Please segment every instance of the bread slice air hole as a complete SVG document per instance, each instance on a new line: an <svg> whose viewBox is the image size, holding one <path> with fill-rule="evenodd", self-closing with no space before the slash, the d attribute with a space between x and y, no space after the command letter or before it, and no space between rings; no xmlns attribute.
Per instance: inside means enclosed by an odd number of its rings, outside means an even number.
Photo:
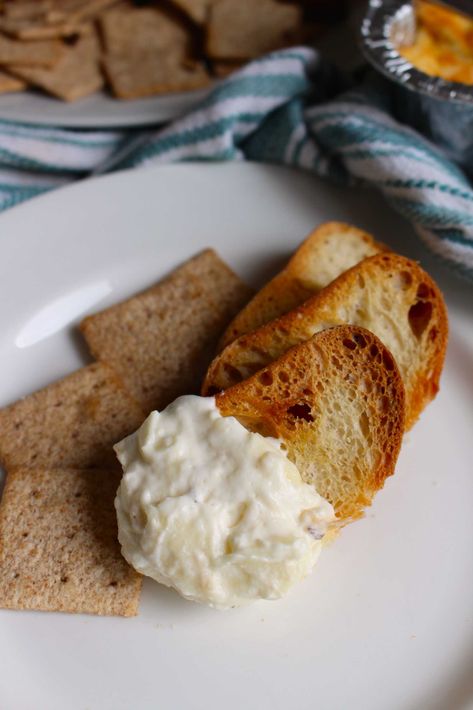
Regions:
<svg viewBox="0 0 473 710"><path fill-rule="evenodd" d="M314 420L312 415L310 406L306 403L298 403L293 405L287 409L287 413L296 418L297 419L302 419L308 422L313 422Z"/></svg>
<svg viewBox="0 0 473 710"><path fill-rule="evenodd" d="M338 357L334 356L332 356L331 360L333 365L339 370L343 369L340 361Z"/></svg>
<svg viewBox="0 0 473 710"><path fill-rule="evenodd" d="M384 351L382 357L383 363L385 367L388 371L390 371L394 370L395 365L394 364L394 360L393 358L388 352Z"/></svg>
<svg viewBox="0 0 473 710"><path fill-rule="evenodd" d="M431 319L433 310L432 303L428 301L418 301L410 307L408 314L409 325L416 338L420 338L427 327Z"/></svg>
<svg viewBox="0 0 473 710"><path fill-rule="evenodd" d="M432 292L428 285L425 283L420 283L417 290L417 294L416 294L418 299L423 299L428 298L432 296Z"/></svg>
<svg viewBox="0 0 473 710"><path fill-rule="evenodd" d="M268 371L264 371L259 374L258 379L260 383L264 386L269 386L273 384L273 378L272 374Z"/></svg>
<svg viewBox="0 0 473 710"><path fill-rule="evenodd" d="M357 345L362 348L366 347L367 344L365 338L360 334L356 334L354 337L354 339Z"/></svg>

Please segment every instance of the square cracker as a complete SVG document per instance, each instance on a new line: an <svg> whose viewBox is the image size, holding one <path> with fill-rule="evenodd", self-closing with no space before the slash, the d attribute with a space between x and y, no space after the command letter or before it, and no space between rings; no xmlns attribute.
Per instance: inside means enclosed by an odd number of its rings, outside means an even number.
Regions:
<svg viewBox="0 0 473 710"><path fill-rule="evenodd" d="M77 22L65 22L53 24L46 24L40 17L34 21L22 19L13 19L0 17L0 30L11 37L19 40L26 41L28 46L31 41L68 37L81 34L85 26Z"/></svg>
<svg viewBox="0 0 473 710"><path fill-rule="evenodd" d="M116 374L104 364L94 363L5 408L0 411L0 461L7 470L16 467L70 467L85 468L103 465L114 465L116 461L112 445L136 429L141 423L144 417L142 410L124 388Z"/></svg>
<svg viewBox="0 0 473 710"><path fill-rule="evenodd" d="M190 62L171 49L159 51L118 55L113 54L103 57L103 66L114 93L120 99L134 99L157 94L196 90L209 84L210 78L203 64L196 62Z"/></svg>
<svg viewBox="0 0 473 710"><path fill-rule="evenodd" d="M291 44L292 34L301 26L302 12L300 7L273 0L217 0L211 6L207 26L206 51L210 58L221 59L249 59Z"/></svg>
<svg viewBox="0 0 473 710"><path fill-rule="evenodd" d="M130 567L122 556L117 538L117 528L114 499L120 478L119 472L110 470L50 469L25 468L9 471L0 508L0 608L54 611L107 615L132 616L137 613L142 578Z"/></svg>
<svg viewBox="0 0 473 710"><path fill-rule="evenodd" d="M153 287L83 321L80 328L94 356L106 362L117 371L130 391L148 412L153 409L162 409L179 395L198 392L201 380L213 354L219 337L230 320L252 296L251 291L212 250L205 250L185 263Z"/></svg>
<svg viewBox="0 0 473 710"><path fill-rule="evenodd" d="M47 16L48 23L65 22L80 22L86 20L94 19L98 15L109 7L120 1L118 0L53 0Z"/></svg>
<svg viewBox="0 0 473 710"><path fill-rule="evenodd" d="M210 6L214 0L172 0L173 4L187 14L189 18L198 24L203 25L207 18Z"/></svg>
<svg viewBox="0 0 473 710"><path fill-rule="evenodd" d="M51 4L51 0L24 0L20 2L17 0L9 0L3 4L3 14L7 17L13 19L22 19L31 20L40 17L44 17L46 12L50 9Z"/></svg>
<svg viewBox="0 0 473 710"><path fill-rule="evenodd" d="M45 90L49 93L67 101L73 101L84 97L101 89L104 83L103 75L100 70L99 58L100 54L100 46L94 29L91 27L80 36L74 45L64 47L63 55L53 68L47 69L31 67L23 67L13 64L8 66L9 71L32 84Z"/></svg>
<svg viewBox="0 0 473 710"><path fill-rule="evenodd" d="M13 39L0 34L0 64L10 64L25 65L43 68L48 68L52 67L58 63L64 51L60 42L56 40L44 40L26 43Z"/></svg>
<svg viewBox="0 0 473 710"><path fill-rule="evenodd" d="M22 91L27 87L27 83L22 80L8 74L7 72L0 70L0 94L12 92Z"/></svg>
<svg viewBox="0 0 473 710"><path fill-rule="evenodd" d="M190 39L188 31L178 19L166 11L156 7L134 8L123 8L111 9L99 18L99 25L106 53L110 55L126 56L168 50L185 57L190 52Z"/></svg>

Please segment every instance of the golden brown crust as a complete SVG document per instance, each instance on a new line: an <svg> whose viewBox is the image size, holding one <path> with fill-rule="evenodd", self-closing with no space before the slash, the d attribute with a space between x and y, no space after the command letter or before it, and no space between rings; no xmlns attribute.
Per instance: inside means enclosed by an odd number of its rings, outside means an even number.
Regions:
<svg viewBox="0 0 473 710"><path fill-rule="evenodd" d="M393 353L404 381L407 407L406 428L411 428L423 409L437 392L445 355L448 333L447 313L442 294L430 276L416 263L391 252L370 257L343 274L318 294L297 308L257 330L234 341L211 363L202 390L204 395L224 389L247 377L279 357L291 347L310 338L314 333L334 325L346 323L367 328L376 334Z"/></svg>
<svg viewBox="0 0 473 710"><path fill-rule="evenodd" d="M290 349L278 359L251 377L216 395L217 406L223 415L236 417L246 426L263 434L280 438L287 447L289 457L297 466L303 479L333 504L340 522L345 523L360 517L388 476L393 474L402 439L405 412L403 383L393 357L376 336L364 329L350 326L338 326L324 331Z"/></svg>
<svg viewBox="0 0 473 710"><path fill-rule="evenodd" d="M342 273L366 257L388 250L385 246L375 241L371 235L349 224L332 221L320 225L305 239L293 255L284 269L265 285L233 320L225 332L219 344L219 352L237 338L256 329L295 308L309 298L316 294Z"/></svg>

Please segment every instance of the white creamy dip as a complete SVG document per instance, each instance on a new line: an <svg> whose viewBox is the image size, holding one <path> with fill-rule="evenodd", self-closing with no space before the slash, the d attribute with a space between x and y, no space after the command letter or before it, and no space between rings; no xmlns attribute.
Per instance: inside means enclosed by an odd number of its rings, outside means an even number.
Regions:
<svg viewBox="0 0 473 710"><path fill-rule="evenodd" d="M160 413L152 411L139 430L114 446L124 472L115 502L120 540L124 557L138 571L177 591L185 598L220 608L238 606L256 599L278 599L309 573L317 559L321 548L321 540L334 516L332 506L311 487L303 482L295 465L289 461L278 440L249 432L234 417L222 417L212 397L182 396Z"/></svg>

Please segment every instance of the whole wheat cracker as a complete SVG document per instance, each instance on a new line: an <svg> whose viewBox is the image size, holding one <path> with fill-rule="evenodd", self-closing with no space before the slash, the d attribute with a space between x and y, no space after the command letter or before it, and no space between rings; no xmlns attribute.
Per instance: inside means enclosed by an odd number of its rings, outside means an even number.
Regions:
<svg viewBox="0 0 473 710"><path fill-rule="evenodd" d="M0 505L0 608L24 609L107 615L134 616L137 612L142 579L126 562L122 556L117 538L117 528L114 499L121 474L112 470L93 470L34 468L22 468L9 471L3 496Z"/></svg>
<svg viewBox="0 0 473 710"><path fill-rule="evenodd" d="M21 2L17 0L11 0L3 3L3 13L5 17L13 19L22 19L30 20L40 17L44 17L46 12L51 8L51 0L25 0Z"/></svg>
<svg viewBox="0 0 473 710"><path fill-rule="evenodd" d="M79 23L95 19L98 15L114 5L118 4L121 0L52 0L52 5L47 14L47 21L52 24L60 22Z"/></svg>
<svg viewBox="0 0 473 710"><path fill-rule="evenodd" d="M4 93L15 92L24 90L27 86L26 82L13 76L9 74L5 71L0 70L0 93Z"/></svg>
<svg viewBox="0 0 473 710"><path fill-rule="evenodd" d="M94 363L75 372L67 377L0 410L0 462L8 470L17 467L86 467L115 464L115 458L112 447L114 443L133 431L141 424L145 413L125 389L118 377L110 368L101 363Z"/></svg>
<svg viewBox="0 0 473 710"><path fill-rule="evenodd" d="M7 69L17 76L59 98L69 101L73 101L84 97L101 89L104 83L104 79L100 69L99 59L100 55L100 47L94 26L88 26L73 46L66 46L59 61L51 69L28 67L22 67L16 64L9 65Z"/></svg>
<svg viewBox="0 0 473 710"><path fill-rule="evenodd" d="M374 334L364 329L350 326L338 326L319 333L290 349L278 359L254 375L216 395L216 404L223 416L235 416L246 426L265 435L279 438L283 443L289 458L295 463L304 481L312 486L334 506L339 524L345 524L360 517L388 476L393 474L402 439L405 411L404 389L400 373L390 352Z"/></svg>
<svg viewBox="0 0 473 710"><path fill-rule="evenodd" d="M190 48L189 34L178 18L158 7L129 8L125 6L124 8L119 7L102 14L99 20L99 25L106 55L119 55L124 59L131 55L151 53L167 50L174 55L187 56Z"/></svg>
<svg viewBox="0 0 473 710"><path fill-rule="evenodd" d="M57 65L63 55L64 51L61 43L55 40L43 40L26 43L15 40L0 34L0 64L5 65L27 65L36 68L51 68Z"/></svg>
<svg viewBox="0 0 473 710"><path fill-rule="evenodd" d="M93 20L110 7L119 4L120 0L82 0L78 5L76 10L74 10L68 15L67 12L64 19L69 18L71 22L83 22L87 20ZM51 9L51 14L55 11Z"/></svg>
<svg viewBox="0 0 473 710"><path fill-rule="evenodd" d="M48 22L61 22L75 12L81 8L84 4L88 3L88 0L63 0L51 0L47 16Z"/></svg>
<svg viewBox="0 0 473 710"><path fill-rule="evenodd" d="M152 95L196 90L208 86L210 78L204 65L199 62L191 62L182 57L180 50L176 53L170 49L158 51L117 55L113 54L104 56L102 63L113 92L119 99L135 99Z"/></svg>
<svg viewBox="0 0 473 710"><path fill-rule="evenodd" d="M186 13L188 17L196 23L202 26L206 22L211 5L214 0L172 0L173 4Z"/></svg>
<svg viewBox="0 0 473 710"><path fill-rule="evenodd" d="M211 59L249 59L293 43L292 35L302 24L302 11L299 6L273 0L217 0L211 5L206 29L206 37L205 50Z"/></svg>
<svg viewBox="0 0 473 710"><path fill-rule="evenodd" d="M94 357L107 363L117 371L127 387L147 412L153 409L162 409L179 395L198 391L200 381L220 335L229 320L246 302L251 294L250 290L210 248L190 259L153 287L99 313L88 317L81 323L80 328Z"/></svg>
<svg viewBox="0 0 473 710"><path fill-rule="evenodd" d="M63 38L67 38L73 35L79 35L84 33L85 29L84 24L73 22L65 22L53 24L48 24L41 18L36 18L33 22L32 20L4 18L0 17L0 30L7 35L18 40L24 41L26 44L38 40L47 40Z"/></svg>
<svg viewBox="0 0 473 710"><path fill-rule="evenodd" d="M117 0L50 0L49 2L17 3L11 3L12 9L0 17L0 29L12 37L26 41L53 38L68 37L86 32L87 20L93 19L96 14L111 5L116 4Z"/></svg>
<svg viewBox="0 0 473 710"><path fill-rule="evenodd" d="M61 22L69 18L83 7L87 7L91 0L52 0L47 15L47 21L51 23Z"/></svg>
<svg viewBox="0 0 473 710"><path fill-rule="evenodd" d="M410 428L425 407L436 395L444 362L448 333L448 324L446 308L441 292L431 277L415 262L399 255L387 252L369 257L342 274L319 293L288 313L239 338L226 347L210 365L202 390L204 395L223 389L247 377L279 357L291 347L308 339L315 333L335 325L348 324L364 327L376 334L393 354L403 378L406 391L406 428Z"/></svg>
<svg viewBox="0 0 473 710"><path fill-rule="evenodd" d="M385 251L387 247L375 241L371 234L346 223L332 221L321 224L313 230L297 249L283 270L258 291L253 298L228 326L219 344L220 350L237 338L288 312L319 292L342 273L366 257Z"/></svg>

